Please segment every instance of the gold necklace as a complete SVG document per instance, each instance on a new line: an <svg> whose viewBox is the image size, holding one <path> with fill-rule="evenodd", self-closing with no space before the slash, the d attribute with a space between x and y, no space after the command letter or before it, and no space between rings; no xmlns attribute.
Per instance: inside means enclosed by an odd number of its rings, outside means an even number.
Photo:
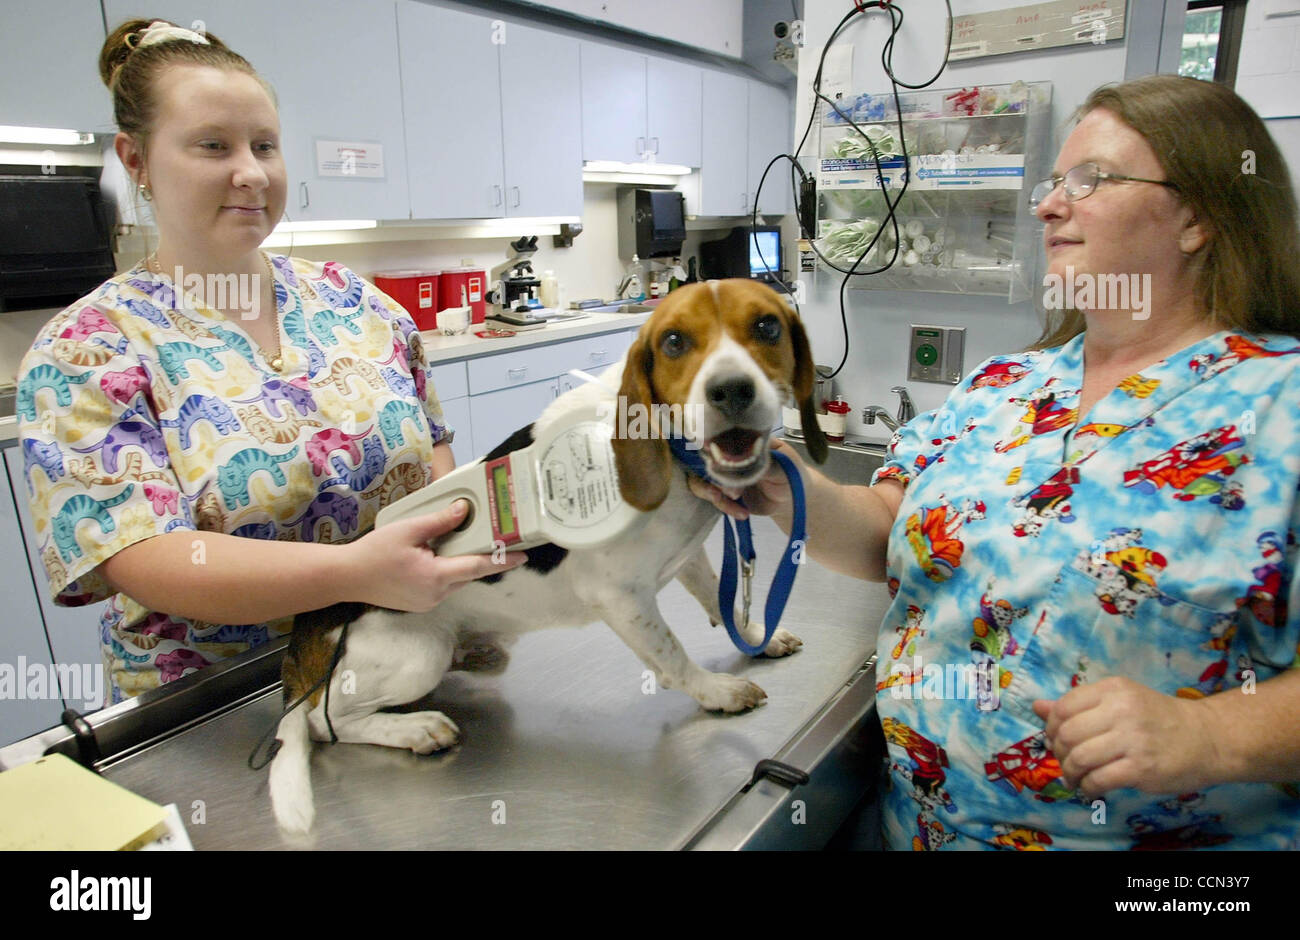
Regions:
<svg viewBox="0 0 1300 940"><path fill-rule="evenodd" d="M278 305L274 289L275 281L273 268L269 257L266 253L259 251L267 272L268 281L270 285L275 322L274 336L275 340L275 352L266 359L268 365L277 373L283 369L282 345L280 337ZM159 276L164 276L155 251L145 259L146 269ZM174 290L183 292L181 285L174 285Z"/></svg>

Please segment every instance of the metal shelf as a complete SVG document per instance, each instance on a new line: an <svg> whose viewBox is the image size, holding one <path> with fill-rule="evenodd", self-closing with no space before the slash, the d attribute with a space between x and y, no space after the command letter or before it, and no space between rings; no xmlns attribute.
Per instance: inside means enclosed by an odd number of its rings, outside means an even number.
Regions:
<svg viewBox="0 0 1300 940"><path fill-rule="evenodd" d="M839 105L884 150L878 163L864 150L860 135L828 105L820 110L816 142L818 150L818 248L841 268L849 268L880 227L885 227L870 255L857 268L865 274L850 283L850 287L1006 296L1011 303L1027 300L1043 263L1038 224L1023 200L1028 186L1047 175L1051 85L1044 83L983 86L972 90L928 90L900 95L902 110L902 144L892 96L863 95ZM902 243L895 264L881 273L865 276L889 260L896 242L882 188L896 198L909 171L899 150L907 150L911 176L895 211ZM958 100L970 107L1001 108L997 113L944 113ZM842 278L842 273L820 262L815 277Z"/></svg>

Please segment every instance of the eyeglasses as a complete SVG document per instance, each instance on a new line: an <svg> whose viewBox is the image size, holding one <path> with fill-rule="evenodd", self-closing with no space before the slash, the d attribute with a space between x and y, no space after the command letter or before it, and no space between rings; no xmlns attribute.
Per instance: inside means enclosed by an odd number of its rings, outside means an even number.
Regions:
<svg viewBox="0 0 1300 940"><path fill-rule="evenodd" d="M1064 176L1045 179L1034 186L1029 195L1028 204L1030 211L1036 211L1038 205L1054 191L1057 185L1063 182L1065 195L1068 201L1076 202L1092 194L1100 180L1118 180L1153 183L1177 190L1177 185L1171 182L1147 179L1102 172L1095 163L1088 162L1074 167L1067 171Z"/></svg>

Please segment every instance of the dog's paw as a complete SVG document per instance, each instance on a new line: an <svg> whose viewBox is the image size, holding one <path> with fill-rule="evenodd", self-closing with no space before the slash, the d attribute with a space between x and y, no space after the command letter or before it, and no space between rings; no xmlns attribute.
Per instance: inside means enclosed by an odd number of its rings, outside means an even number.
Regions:
<svg viewBox="0 0 1300 940"><path fill-rule="evenodd" d="M786 656L798 650L802 645L802 639L783 628L778 627L762 653L769 658L778 658ZM752 620L742 635L746 642L753 646L762 642L765 632L764 624Z"/></svg>
<svg viewBox="0 0 1300 940"><path fill-rule="evenodd" d="M436 711L410 713L399 716L401 723L397 738L393 746L410 749L417 754L427 754L446 749L457 743L459 736L459 729L446 715Z"/></svg>
<svg viewBox="0 0 1300 940"><path fill-rule="evenodd" d="M764 655L771 658L777 658L787 656L801 648L802 639L781 627L777 629L764 651ZM756 640L762 640L760 635Z"/></svg>
<svg viewBox="0 0 1300 940"><path fill-rule="evenodd" d="M766 693L757 685L749 680L723 673L708 673L700 682L694 691L693 696L705 710L733 713L744 711L764 703L766 699Z"/></svg>

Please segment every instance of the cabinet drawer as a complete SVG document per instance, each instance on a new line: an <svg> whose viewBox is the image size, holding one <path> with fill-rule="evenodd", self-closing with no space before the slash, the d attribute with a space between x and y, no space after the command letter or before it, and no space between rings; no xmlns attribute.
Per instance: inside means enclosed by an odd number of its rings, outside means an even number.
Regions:
<svg viewBox="0 0 1300 940"><path fill-rule="evenodd" d="M571 369L598 370L617 362L631 343L625 330L604 334L470 360L468 364L469 393L473 395L550 379L565 373Z"/></svg>
<svg viewBox="0 0 1300 940"><path fill-rule="evenodd" d="M629 347L631 341L625 330L591 337L564 345L571 347L568 356L568 364L565 369L577 368L587 370L601 370L617 362Z"/></svg>
<svg viewBox="0 0 1300 940"><path fill-rule="evenodd" d="M505 388L520 386L552 378L572 367L565 364L567 360L565 348L569 343L559 343L551 345L536 347L469 360L468 365L469 392L472 396Z"/></svg>
<svg viewBox="0 0 1300 940"><path fill-rule="evenodd" d="M431 366L428 371L428 377L433 383L437 395L440 401L450 400L464 397L468 395L468 383L466 365L463 361L449 364Z"/></svg>

